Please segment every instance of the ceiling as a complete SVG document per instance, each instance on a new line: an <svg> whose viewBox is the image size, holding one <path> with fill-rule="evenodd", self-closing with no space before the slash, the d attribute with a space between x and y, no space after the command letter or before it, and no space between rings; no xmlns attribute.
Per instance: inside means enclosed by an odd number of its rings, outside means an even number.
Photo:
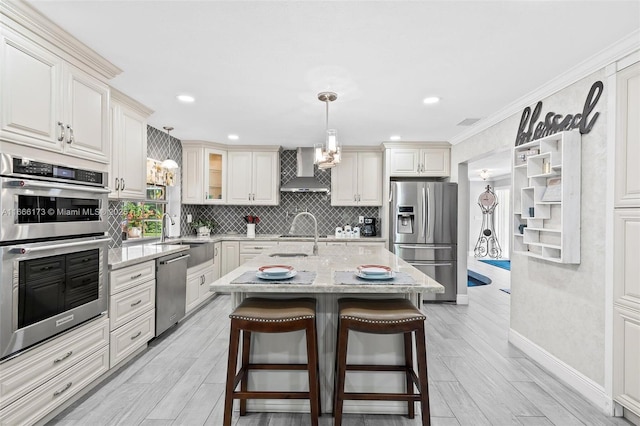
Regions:
<svg viewBox="0 0 640 426"><path fill-rule="evenodd" d="M174 126L172 135L180 139L198 139L225 143L282 145L286 147L309 146L324 141L325 105L317 99L318 92L329 90L338 93L338 99L329 106L329 121L343 145L376 145L398 134L403 141L446 141L469 128L457 125L466 118L487 118L504 107L640 28L640 1L375 1L84 1L35 0L30 3L60 26L123 70L110 84L156 111L148 121L153 127ZM194 95L196 101L187 105L176 100L178 93ZM430 95L442 98L437 105L425 105L422 100ZM229 142L228 134L239 135L238 141Z"/></svg>

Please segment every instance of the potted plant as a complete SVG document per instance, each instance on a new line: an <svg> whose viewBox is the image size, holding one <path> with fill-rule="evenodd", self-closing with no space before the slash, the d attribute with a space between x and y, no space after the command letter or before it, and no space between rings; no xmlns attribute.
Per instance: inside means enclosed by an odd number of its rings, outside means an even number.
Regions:
<svg viewBox="0 0 640 426"><path fill-rule="evenodd" d="M209 236L214 229L217 225L216 220L197 219L191 223L191 227L196 230L198 236Z"/></svg>

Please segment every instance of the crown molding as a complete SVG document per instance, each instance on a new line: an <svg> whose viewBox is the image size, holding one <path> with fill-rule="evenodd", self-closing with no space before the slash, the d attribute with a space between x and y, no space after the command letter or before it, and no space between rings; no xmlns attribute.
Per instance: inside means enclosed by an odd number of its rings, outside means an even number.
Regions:
<svg viewBox="0 0 640 426"><path fill-rule="evenodd" d="M40 38L37 42L55 53L59 54L58 50L68 55L80 64L89 67L100 75L103 79L109 80L120 74L122 70L68 33L30 5L21 0L2 0L0 4L0 22L5 25L33 40L33 34Z"/></svg>
<svg viewBox="0 0 640 426"><path fill-rule="evenodd" d="M428 148L451 148L451 143L444 141L435 141L431 142L421 141L404 141L400 142L383 142L382 145L385 149L398 148L407 148L411 149Z"/></svg>
<svg viewBox="0 0 640 426"><path fill-rule="evenodd" d="M515 114L521 113L522 109L535 103L561 90L578 81L640 49L640 30L636 30L612 45L587 59L535 90L507 105L501 110L479 122L467 130L456 135L450 140L451 144L455 145L493 126Z"/></svg>
<svg viewBox="0 0 640 426"><path fill-rule="evenodd" d="M127 95L112 87L110 87L111 97L112 100L127 106L142 115L148 117L155 111L151 109L144 105Z"/></svg>

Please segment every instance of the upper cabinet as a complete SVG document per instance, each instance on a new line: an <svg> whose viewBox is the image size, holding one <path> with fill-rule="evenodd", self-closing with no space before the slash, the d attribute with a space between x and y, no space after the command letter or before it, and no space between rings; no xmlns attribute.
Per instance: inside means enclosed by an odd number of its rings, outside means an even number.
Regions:
<svg viewBox="0 0 640 426"><path fill-rule="evenodd" d="M182 180L182 202L186 204L226 204L227 154L224 146L200 141L182 141L183 151Z"/></svg>
<svg viewBox="0 0 640 426"><path fill-rule="evenodd" d="M341 152L341 161L331 171L331 205L336 206L382 206L382 181L383 177L382 158L382 151L377 151L361 151L357 152L345 151Z"/></svg>
<svg viewBox="0 0 640 426"><path fill-rule="evenodd" d="M640 169L638 165L640 161L640 121L638 117L640 113L640 62L618 71L617 84L617 110L621 116L617 119L616 139L615 196L615 207L640 207Z"/></svg>
<svg viewBox="0 0 640 426"><path fill-rule="evenodd" d="M244 205L278 205L280 197L279 187L280 181L280 162L279 147L255 147L251 150L228 151L228 171L227 204Z"/></svg>
<svg viewBox="0 0 640 426"><path fill-rule="evenodd" d="M398 176L445 177L450 175L450 148L449 144L437 143L426 145L404 144L396 143L394 144L383 144L387 149L387 166L391 177Z"/></svg>
<svg viewBox="0 0 640 426"><path fill-rule="evenodd" d="M110 141L109 114L110 92L105 78L95 71L53 45L9 20L9 25L3 26L0 35L0 99L2 110L0 117L0 139L13 143L42 149L106 164L110 161ZM6 7L25 7L17 2Z"/></svg>
<svg viewBox="0 0 640 426"><path fill-rule="evenodd" d="M146 169L140 165L146 164L147 146L147 119L152 111L130 98L112 88L111 111L111 133L112 137L111 156L109 175L110 198L125 198L142 199L146 198Z"/></svg>

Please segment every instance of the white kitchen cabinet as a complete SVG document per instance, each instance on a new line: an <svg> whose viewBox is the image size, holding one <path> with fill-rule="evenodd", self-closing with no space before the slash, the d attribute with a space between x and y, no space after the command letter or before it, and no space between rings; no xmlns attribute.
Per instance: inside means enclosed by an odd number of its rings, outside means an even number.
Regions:
<svg viewBox="0 0 640 426"><path fill-rule="evenodd" d="M182 169L182 202L186 204L225 204L227 200L226 194L227 190L227 152L223 145L200 141L182 141L183 152Z"/></svg>
<svg viewBox="0 0 640 426"><path fill-rule="evenodd" d="M99 79L69 63L57 55L25 37L7 29L3 29L1 42L0 81L0 97L2 104L0 138L16 143L104 163L110 162L109 117L109 86Z"/></svg>
<svg viewBox="0 0 640 426"><path fill-rule="evenodd" d="M227 152L223 150L206 148L204 151L204 172L203 176L204 192L204 204L224 204L226 201L226 164Z"/></svg>
<svg viewBox="0 0 640 426"><path fill-rule="evenodd" d="M146 167L140 166L146 164L147 146L147 120L152 111L117 90L112 89L111 106L111 126L112 130L111 159L109 175L110 198L146 199Z"/></svg>
<svg viewBox="0 0 640 426"><path fill-rule="evenodd" d="M219 279L221 276L221 244L222 243L218 242L214 244L214 261L213 277L214 281Z"/></svg>
<svg viewBox="0 0 640 426"><path fill-rule="evenodd" d="M409 147L396 144L384 144L392 148L387 149L389 175L393 177L399 177L403 176L412 177L418 176L425 177L445 177L450 175L450 147L440 144L431 144L434 146L414 147Z"/></svg>
<svg viewBox="0 0 640 426"><path fill-rule="evenodd" d="M215 294L209 291L210 284L215 280L214 260L212 260L188 269L187 271L186 304L185 309L187 314L209 298Z"/></svg>
<svg viewBox="0 0 640 426"><path fill-rule="evenodd" d="M280 160L278 147L274 147L270 150L252 151L228 151L228 167L227 204L244 205L278 205L280 197L279 187L280 179Z"/></svg>
<svg viewBox="0 0 640 426"><path fill-rule="evenodd" d="M239 241L223 241L221 244L221 251L220 276L223 276L235 269L239 266Z"/></svg>
<svg viewBox="0 0 640 426"><path fill-rule="evenodd" d="M266 241L263 240L259 241L244 241L240 242L239 247L239 264L241 265L259 255L265 250L276 246L279 243L276 241Z"/></svg>
<svg viewBox="0 0 640 426"><path fill-rule="evenodd" d="M331 171L331 205L336 206L382 206L382 152L368 151L355 152L343 151L341 155L341 161Z"/></svg>
<svg viewBox="0 0 640 426"><path fill-rule="evenodd" d="M203 204L204 196L203 170L204 162L203 158L205 149L200 146L192 146L188 145L183 140L182 145L182 203L187 204Z"/></svg>

